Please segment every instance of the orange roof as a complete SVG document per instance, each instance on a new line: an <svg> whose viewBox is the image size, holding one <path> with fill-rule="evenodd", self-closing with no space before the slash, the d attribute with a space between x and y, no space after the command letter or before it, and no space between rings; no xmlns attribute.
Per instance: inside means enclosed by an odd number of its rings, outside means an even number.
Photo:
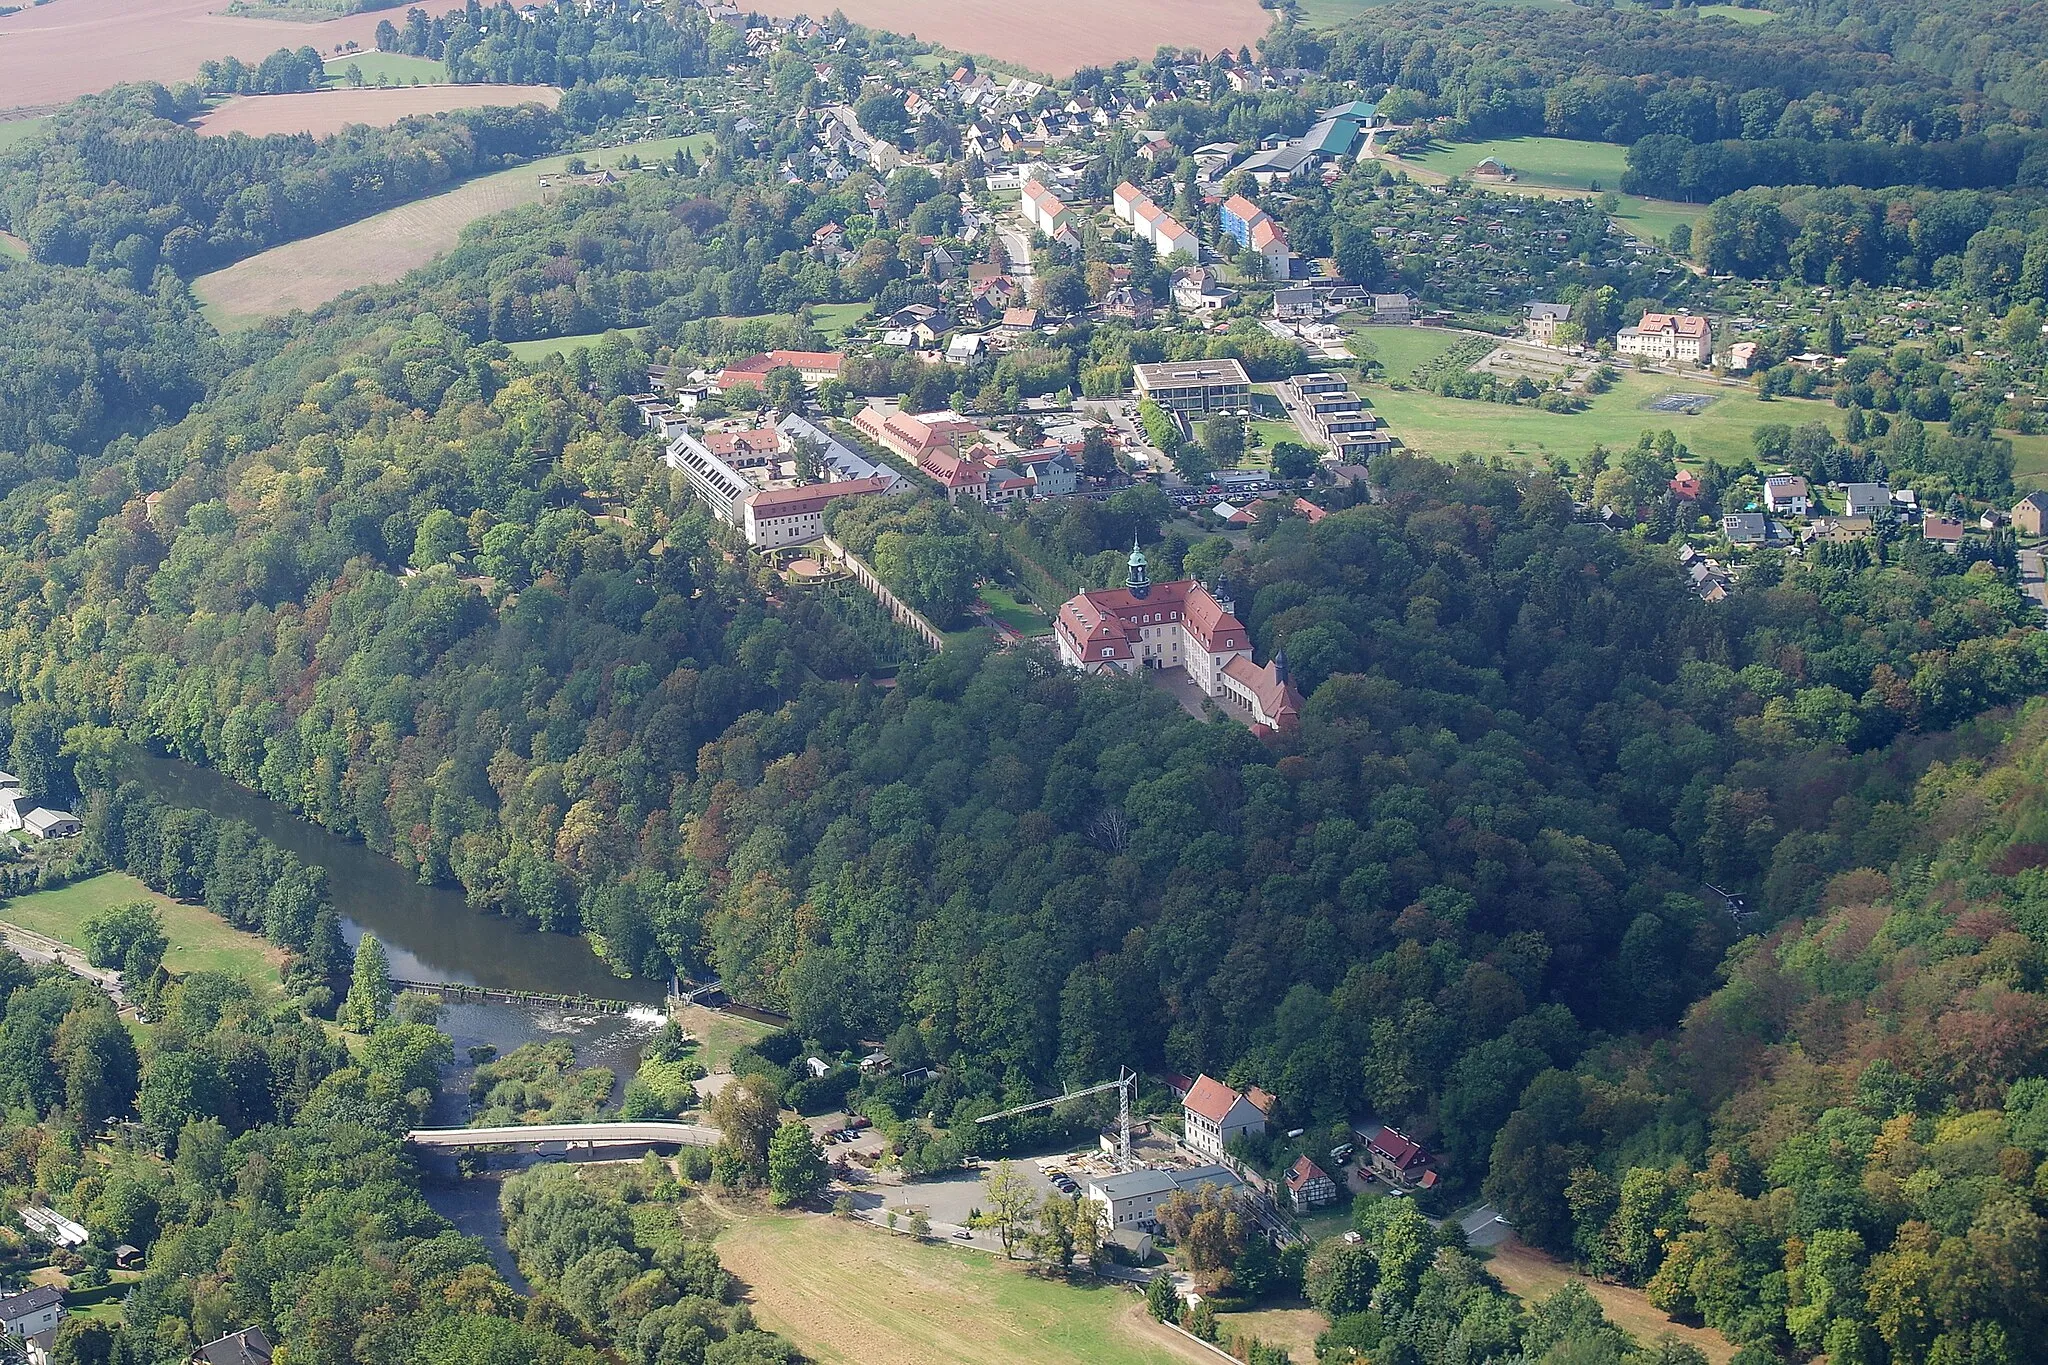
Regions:
<svg viewBox="0 0 2048 1365"><path fill-rule="evenodd" d="M1293 510L1313 524L1317 523L1329 515L1327 510L1303 497L1297 497L1293 506Z"/></svg>
<svg viewBox="0 0 2048 1365"><path fill-rule="evenodd" d="M891 481L887 476L875 476L869 478L760 491L746 499L757 520L797 515L822 510L825 505L836 498L861 496L886 491Z"/></svg>
<svg viewBox="0 0 2048 1365"><path fill-rule="evenodd" d="M1297 1159L1286 1175L1285 1182L1291 1190L1298 1190L1310 1182L1319 1178L1325 1180L1329 1179L1328 1174L1304 1154Z"/></svg>
<svg viewBox="0 0 2048 1365"><path fill-rule="evenodd" d="M1281 680L1272 665L1254 665L1248 656L1241 655L1230 660L1223 668L1223 672L1248 690L1258 699L1259 707L1282 728L1288 728L1298 718L1303 699L1290 682Z"/></svg>
<svg viewBox="0 0 2048 1365"><path fill-rule="evenodd" d="M1219 1125L1242 1096L1232 1088L1204 1074L1199 1076L1183 1101L1185 1108Z"/></svg>
<svg viewBox="0 0 2048 1365"><path fill-rule="evenodd" d="M1222 204L1224 208L1246 223L1250 223L1263 216L1263 211L1255 204L1242 195L1233 195Z"/></svg>
<svg viewBox="0 0 2048 1365"><path fill-rule="evenodd" d="M1637 328L1642 332L1671 331L1680 336L1703 337L1709 335L1708 320L1703 317L1652 312L1644 315Z"/></svg>
<svg viewBox="0 0 2048 1365"><path fill-rule="evenodd" d="M1284 229L1278 222L1270 219L1264 219L1255 224L1250 233L1251 245L1255 248L1261 248L1275 242L1285 245L1286 237Z"/></svg>

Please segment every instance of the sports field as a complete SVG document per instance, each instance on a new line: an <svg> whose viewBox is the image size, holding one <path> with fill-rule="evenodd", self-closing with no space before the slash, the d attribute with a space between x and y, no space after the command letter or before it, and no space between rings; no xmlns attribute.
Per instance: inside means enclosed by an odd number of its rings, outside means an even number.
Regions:
<svg viewBox="0 0 2048 1365"><path fill-rule="evenodd" d="M277 990L284 952L257 936L237 930L201 906L183 904L163 897L127 873L109 872L60 888L22 895L0 903L0 919L82 948L81 928L89 918L112 907L145 900L159 909L170 944L164 966L177 975L197 970L223 971L241 976L259 991Z"/></svg>
<svg viewBox="0 0 2048 1365"><path fill-rule="evenodd" d="M257 137L280 133L304 133L323 138L355 123L384 128L407 116L439 113L462 109L515 105L530 102L552 109L559 103L562 92L554 86L473 84L402 86L387 88L337 88L292 94L244 96L229 99L194 122L200 132L218 137L238 132Z"/></svg>
<svg viewBox="0 0 2048 1365"><path fill-rule="evenodd" d="M195 280L193 288L209 320L223 332L296 309L310 310L352 288L395 281L454 246L464 227L481 218L539 200L543 194L539 179L561 173L567 157L557 156L465 182L456 188L379 213L332 231L277 247ZM684 145L701 151L707 135L652 140L582 156L591 170L618 165L630 155L648 163L671 156Z"/></svg>
<svg viewBox="0 0 2048 1365"><path fill-rule="evenodd" d="M394 15L373 11L321 23L297 23L214 14L225 0L60 0L51 4L25 7L0 19L0 109L53 105L124 82L158 81L168 85L192 79L201 62L232 55L254 64L281 48L313 47L317 51L332 51L350 41L370 48L377 24Z"/></svg>
<svg viewBox="0 0 2048 1365"><path fill-rule="evenodd" d="M1403 159L1445 176L1469 176L1474 166L1488 157L1503 162L1515 179L1512 183L1575 189L1616 188L1625 169L1627 149L1617 144L1547 137L1518 137L1471 143L1438 144L1422 155L1409 155Z"/></svg>
<svg viewBox="0 0 2048 1365"><path fill-rule="evenodd" d="M1150 59L1161 45L1213 51L1257 44L1273 18L1253 0L1129 0L1117 6L1090 0L1046 0L1036 5L1017 5L1005 0L954 0L942 5L926 0L844 0L833 8L855 22L1014 63L1033 71L1064 75L1088 65L1109 66L1125 58ZM753 7L764 14L790 17L819 10L815 0L763 0Z"/></svg>
<svg viewBox="0 0 2048 1365"><path fill-rule="evenodd" d="M1072 1285L1036 1276L985 1253L914 1241L873 1227L811 1214L779 1215L728 1210L735 1216L715 1242L721 1262L747 1285L751 1307L763 1324L789 1337L811 1359L831 1365L899 1365L903 1362L971 1361L986 1365L1172 1365L1182 1361L1215 1363L1216 1356L1160 1328L1144 1315L1140 1297L1126 1288Z"/></svg>
<svg viewBox="0 0 2048 1365"><path fill-rule="evenodd" d="M1725 461L1752 454L1751 432L1764 424L1821 421L1839 430L1839 412L1828 403L1796 399L1760 400L1752 390L1691 381L1673 375L1624 373L1613 390L1593 398L1587 410L1574 414L1551 414L1528 407L1442 397L1415 389L1400 392L1380 382L1363 386L1363 394L1408 449L1444 459L1466 453L1528 461L1562 457L1577 465L1596 442L1612 449L1633 445L1642 432L1669 428L1696 456ZM1649 410L1647 404L1673 393L1713 394L1714 400L1699 416Z"/></svg>

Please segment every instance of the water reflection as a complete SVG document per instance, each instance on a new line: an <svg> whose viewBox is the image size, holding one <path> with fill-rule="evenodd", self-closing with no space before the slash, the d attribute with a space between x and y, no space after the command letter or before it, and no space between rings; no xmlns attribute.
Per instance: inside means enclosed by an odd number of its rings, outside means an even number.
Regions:
<svg viewBox="0 0 2048 1365"><path fill-rule="evenodd" d="M275 843L328 872L330 894L352 947L366 928L384 943L394 977L647 1002L658 1007L665 994L662 983L616 977L582 938L531 931L505 919L471 910L458 890L420 884L399 865L360 844L340 838L213 772L182 761L145 754L134 759L125 773L164 800L247 822Z"/></svg>

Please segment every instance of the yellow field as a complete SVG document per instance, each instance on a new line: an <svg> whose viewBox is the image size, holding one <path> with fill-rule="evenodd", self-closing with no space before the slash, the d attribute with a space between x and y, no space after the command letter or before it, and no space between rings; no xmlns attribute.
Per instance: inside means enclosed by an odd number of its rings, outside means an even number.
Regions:
<svg viewBox="0 0 2048 1365"><path fill-rule="evenodd" d="M1216 1356L1151 1322L1138 1295L1122 1287L1072 1285L1040 1277L984 1253L915 1241L873 1227L811 1214L777 1215L728 1210L734 1219L715 1243L722 1263L748 1286L750 1303L762 1323L793 1340L809 1358L833 1365L900 1365L904 1362L974 1362L983 1365L1168 1365L1178 1362L1215 1362Z"/></svg>
<svg viewBox="0 0 2048 1365"><path fill-rule="evenodd" d="M1487 1267L1504 1286L1526 1302L1543 1299L1574 1280L1584 1285L1600 1303L1608 1319L1647 1346L1668 1333L1700 1349L1712 1365L1727 1365L1735 1356L1735 1348L1717 1332L1675 1324L1651 1304L1641 1291L1605 1283L1583 1276L1547 1256L1512 1239L1494 1248Z"/></svg>
<svg viewBox="0 0 2048 1365"><path fill-rule="evenodd" d="M456 245L463 229L479 219L542 199L541 177L559 175L568 157L558 156L467 181L453 189L388 210L317 236L275 247L194 281L193 289L215 327L225 332L297 309L309 311L351 289L395 281ZM622 148L580 154L592 170L616 166L633 154L648 164L668 157L687 144L701 151L705 139L701 137L657 139Z"/></svg>

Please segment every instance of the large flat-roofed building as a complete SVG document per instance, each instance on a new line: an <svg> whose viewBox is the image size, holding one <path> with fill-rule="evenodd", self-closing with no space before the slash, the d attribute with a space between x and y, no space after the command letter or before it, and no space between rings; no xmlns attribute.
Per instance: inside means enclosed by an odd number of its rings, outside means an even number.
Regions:
<svg viewBox="0 0 2048 1365"><path fill-rule="evenodd" d="M1236 1190L1243 1184L1231 1171L1220 1165L1211 1164L1179 1169L1143 1169L1089 1180L1086 1197L1099 1206L1101 1223L1106 1234L1133 1227L1146 1233L1158 1230L1157 1211L1174 1194L1184 1190L1192 1193L1207 1185Z"/></svg>
<svg viewBox="0 0 2048 1365"><path fill-rule="evenodd" d="M1150 398L1171 412L1200 414L1237 409L1250 406L1250 381L1241 363L1233 358L1135 365L1134 370L1135 389L1140 398Z"/></svg>
<svg viewBox="0 0 2048 1365"><path fill-rule="evenodd" d="M682 473L694 493L716 517L741 532L751 547L769 549L805 543L824 534L822 515L825 505L835 498L887 494L904 482L894 471L879 468L803 417L790 415L777 428L737 433L677 433L666 446L665 462ZM787 472L798 439L817 446L814 474L823 474L824 482L796 485L790 481L806 474Z"/></svg>

